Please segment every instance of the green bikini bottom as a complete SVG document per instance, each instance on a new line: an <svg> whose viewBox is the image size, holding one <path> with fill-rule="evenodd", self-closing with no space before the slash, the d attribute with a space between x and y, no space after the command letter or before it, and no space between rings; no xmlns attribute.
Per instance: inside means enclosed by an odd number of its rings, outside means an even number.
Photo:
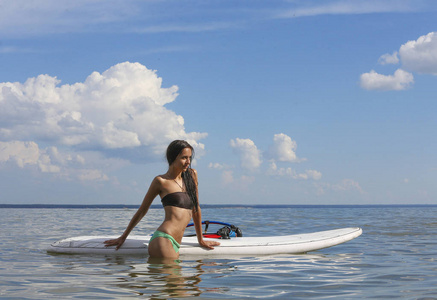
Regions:
<svg viewBox="0 0 437 300"><path fill-rule="evenodd" d="M171 241L173 247L176 253L178 253L179 252L180 244L170 235L164 232L160 231L155 231L152 237L150 238L149 243L154 239L158 237L162 237L166 238Z"/></svg>

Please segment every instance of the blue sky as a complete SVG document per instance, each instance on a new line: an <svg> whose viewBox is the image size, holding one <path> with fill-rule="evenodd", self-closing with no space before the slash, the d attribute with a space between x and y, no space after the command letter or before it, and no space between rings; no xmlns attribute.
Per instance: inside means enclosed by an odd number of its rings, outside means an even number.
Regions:
<svg viewBox="0 0 437 300"><path fill-rule="evenodd" d="M196 149L195 168L199 171L201 203L218 204L437 204L437 144L436 140L437 116L437 4L433 1L309 1L160 1L116 0L44 1L0 1L0 203L93 204L139 204L153 177L168 170L163 154L167 144L174 139L188 139Z"/></svg>

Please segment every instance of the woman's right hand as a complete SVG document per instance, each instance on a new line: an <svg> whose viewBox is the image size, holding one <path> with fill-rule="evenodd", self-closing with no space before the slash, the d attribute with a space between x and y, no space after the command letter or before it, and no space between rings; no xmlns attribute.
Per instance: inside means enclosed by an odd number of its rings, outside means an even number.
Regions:
<svg viewBox="0 0 437 300"><path fill-rule="evenodd" d="M104 242L105 246L105 247L116 246L115 250L118 250L122 245L125 242L126 238L122 236L116 239L108 240Z"/></svg>

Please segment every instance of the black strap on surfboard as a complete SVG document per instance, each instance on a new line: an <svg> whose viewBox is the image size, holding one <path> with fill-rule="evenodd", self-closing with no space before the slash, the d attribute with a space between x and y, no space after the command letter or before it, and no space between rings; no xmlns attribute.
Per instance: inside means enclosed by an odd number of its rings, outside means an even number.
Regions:
<svg viewBox="0 0 437 300"><path fill-rule="evenodd" d="M222 239L230 239L231 236L242 237L243 235L241 229L240 229L234 225L228 223L217 221L203 221L202 224L205 224L205 229L203 233L204 235L207 234L207 231L210 224L214 224L223 225L225 226L221 228L215 233L217 234L208 234L212 237L214 237ZM194 223L190 223L186 226L189 227L194 226ZM191 235L186 235L189 236L195 236L195 234Z"/></svg>

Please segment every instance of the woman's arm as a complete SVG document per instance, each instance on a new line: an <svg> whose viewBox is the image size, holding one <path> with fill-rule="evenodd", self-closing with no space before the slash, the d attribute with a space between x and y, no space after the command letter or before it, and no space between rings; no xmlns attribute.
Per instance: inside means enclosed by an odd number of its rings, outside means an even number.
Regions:
<svg viewBox="0 0 437 300"><path fill-rule="evenodd" d="M196 231L196 233L199 245L206 248L210 249L214 249L214 246L219 246L220 244L219 242L213 241L206 241L203 239L201 215L201 210L199 206L197 210L198 211L193 211L193 221Z"/></svg>
<svg viewBox="0 0 437 300"><path fill-rule="evenodd" d="M220 244L219 242L213 241L205 241L203 238L202 226L201 213L201 209L199 204L198 203L197 209L193 207L193 221L195 228L198 241L199 244L203 247L210 249L214 249L213 245L214 246L219 246ZM198 186L197 171L193 169L192 168L193 173L192 171L193 178L196 184L196 189L197 199L199 199L198 189L197 186Z"/></svg>
<svg viewBox="0 0 437 300"><path fill-rule="evenodd" d="M125 241L128 236L133 229L147 213L155 197L159 194L160 190L160 183L158 178L156 177L152 182L145 196L141 205L137 211L132 218L123 234L119 238L111 240L108 240L104 242L106 246L116 246L117 251Z"/></svg>

